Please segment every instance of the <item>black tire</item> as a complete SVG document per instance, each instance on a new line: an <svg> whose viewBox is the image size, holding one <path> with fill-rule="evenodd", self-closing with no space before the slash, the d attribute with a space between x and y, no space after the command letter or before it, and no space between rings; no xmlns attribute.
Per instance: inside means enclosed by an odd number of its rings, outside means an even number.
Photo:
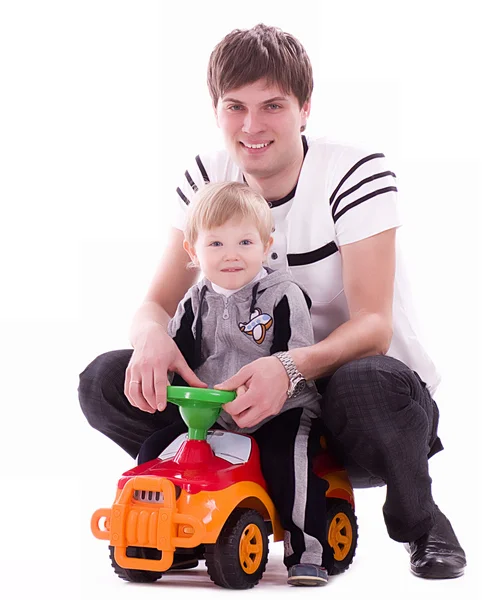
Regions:
<svg viewBox="0 0 497 600"><path fill-rule="evenodd" d="M208 573L212 581L219 586L231 589L248 589L254 587L261 579L265 570L268 558L268 537L266 525L262 517L257 511L249 509L235 509L227 520L215 544L205 545L205 561ZM247 554L250 560L244 560L244 556L253 544L255 552Z"/></svg>
<svg viewBox="0 0 497 600"><path fill-rule="evenodd" d="M135 583L153 583L162 577L162 572L144 570L126 569L117 564L114 555L114 547L109 545L111 563L116 574L121 578L127 581ZM157 555L160 551L149 548L135 547L129 547L127 550L127 555L131 557L140 558L153 558L157 559Z"/></svg>
<svg viewBox="0 0 497 600"><path fill-rule="evenodd" d="M358 529L357 520L353 508L347 501L339 499L329 499L327 502L327 536L328 542L332 548L334 557L328 567L328 571L329 575L336 575L342 573L348 569L353 560L356 550L358 538Z"/></svg>

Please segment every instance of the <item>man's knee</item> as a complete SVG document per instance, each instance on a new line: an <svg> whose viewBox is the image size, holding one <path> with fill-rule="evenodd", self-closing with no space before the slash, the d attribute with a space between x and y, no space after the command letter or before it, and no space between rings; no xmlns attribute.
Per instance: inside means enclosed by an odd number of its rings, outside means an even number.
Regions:
<svg viewBox="0 0 497 600"><path fill-rule="evenodd" d="M124 384L125 372L133 351L131 350L118 350L102 354L95 358L84 370L80 375L79 381L78 392L80 406L90 425L95 426L94 422L99 420L99 416L102 412L103 404L111 397L121 390L124 391Z"/></svg>
<svg viewBox="0 0 497 600"><path fill-rule="evenodd" d="M425 426L426 416L420 411L412 411L414 375L406 365L394 358L381 355L363 358L349 362L338 369L331 378L323 396L322 411L324 421L329 430L338 433L345 429L363 432L375 437L375 431L384 432L387 422L394 423L407 418L412 426L417 418L423 418L423 424L416 424Z"/></svg>
<svg viewBox="0 0 497 600"><path fill-rule="evenodd" d="M325 393L326 402L335 405L344 405L348 407L360 407L370 398L377 396L387 398L397 395L411 396L412 389L411 382L413 375L412 371L403 363L395 358L382 355L378 355L354 360L341 366L331 377Z"/></svg>

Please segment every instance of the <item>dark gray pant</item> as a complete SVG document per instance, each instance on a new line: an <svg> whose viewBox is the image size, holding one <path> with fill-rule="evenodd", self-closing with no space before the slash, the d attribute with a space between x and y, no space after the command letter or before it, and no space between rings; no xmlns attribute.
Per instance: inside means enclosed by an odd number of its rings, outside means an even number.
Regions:
<svg viewBox="0 0 497 600"><path fill-rule="evenodd" d="M417 539L431 527L435 506L431 493L431 481L428 471L428 458L443 448L437 434L438 409L421 379L403 363L391 357L375 356L353 361L339 368L332 377L317 383L323 397L323 417L329 448L345 466L354 487L368 487L387 484L386 501L383 508L385 521L390 537L398 541L411 541ZM131 406L124 394L125 371L133 350L119 350L100 355L81 373L79 389L80 404L89 424L115 442L133 457L137 456L143 442L154 432L180 420L178 408L170 403L163 413L149 414Z"/></svg>
<svg viewBox="0 0 497 600"><path fill-rule="evenodd" d="M318 383L323 394L322 419L328 431L328 446L346 468L353 487L368 487L386 484L386 499L383 509L384 517L388 532L392 539L402 542L415 540L431 528L435 506L431 492L431 481L428 468L428 458L443 448L437 432L439 414L437 406L420 377L399 360L385 356L372 356L353 361L339 368L328 381L324 389L323 382Z"/></svg>

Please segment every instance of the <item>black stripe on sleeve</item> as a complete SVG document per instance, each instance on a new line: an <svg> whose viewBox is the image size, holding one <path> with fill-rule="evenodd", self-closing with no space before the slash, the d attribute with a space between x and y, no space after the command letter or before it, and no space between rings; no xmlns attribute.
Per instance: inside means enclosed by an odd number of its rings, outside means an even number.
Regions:
<svg viewBox="0 0 497 600"><path fill-rule="evenodd" d="M197 164L202 175L203 179L205 183L209 183L210 181L205 168L201 160L199 155L198 154L195 158Z"/></svg>
<svg viewBox="0 0 497 600"><path fill-rule="evenodd" d="M361 198L352 202L343 209L336 214L334 218L334 222L336 223L340 217L352 208L378 195L386 193L392 191L397 191L397 189L394 185L389 187L383 188L369 194L368 194Z"/></svg>
<svg viewBox="0 0 497 600"><path fill-rule="evenodd" d="M176 190L178 194L183 201L186 205L189 205L190 203L189 199L183 194L182 190L178 187Z"/></svg>
<svg viewBox="0 0 497 600"><path fill-rule="evenodd" d="M309 295L302 289L303 294L306 302L306 304L309 310L311 310L312 306L312 301Z"/></svg>
<svg viewBox="0 0 497 600"><path fill-rule="evenodd" d="M348 190L339 195L334 203L332 210L332 214L333 218L334 218L338 210L339 205L341 200L357 190L364 185L377 179L389 176L396 177L395 173L391 171L384 171L386 172L379 173L366 178L361 181Z"/></svg>
<svg viewBox="0 0 497 600"><path fill-rule="evenodd" d="M184 314L181 319L180 324L173 337L173 339L178 347L182 355L191 369L194 369L198 366L194 364L195 360L195 341L192 328L194 319L194 315L192 307L192 301L190 297L184 304ZM174 385L188 386L188 385L179 374L175 374L172 383Z"/></svg>
<svg viewBox="0 0 497 600"><path fill-rule="evenodd" d="M340 189L346 180L361 166L365 163L371 160L378 158L384 158L384 154L381 153L378 153L367 156L359 161L347 172L331 195L329 203L330 203L330 207L334 202L336 197Z"/></svg>
<svg viewBox="0 0 497 600"><path fill-rule="evenodd" d="M185 170L185 176L188 182L194 191L195 192L199 191L198 190L198 188L187 170L186 172Z"/></svg>
<svg viewBox="0 0 497 600"><path fill-rule="evenodd" d="M288 254L287 257L289 267L296 266L300 266L314 263L324 259L338 251L338 248L335 242L330 242L325 245L315 250L303 253L295 254Z"/></svg>
<svg viewBox="0 0 497 600"><path fill-rule="evenodd" d="M290 309L287 296L285 295L278 303L274 309L273 314L274 329L273 330L273 341L270 350L271 355L277 352L288 350L288 344L291 336L290 315Z"/></svg>

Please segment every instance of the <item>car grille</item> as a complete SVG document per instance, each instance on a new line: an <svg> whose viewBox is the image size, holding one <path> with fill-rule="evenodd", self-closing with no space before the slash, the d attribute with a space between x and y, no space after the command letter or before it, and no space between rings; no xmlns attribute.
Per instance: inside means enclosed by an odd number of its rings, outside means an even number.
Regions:
<svg viewBox="0 0 497 600"><path fill-rule="evenodd" d="M157 492L141 490L135 490L133 494L134 499L142 502L155 503L164 503L164 496L162 492Z"/></svg>

